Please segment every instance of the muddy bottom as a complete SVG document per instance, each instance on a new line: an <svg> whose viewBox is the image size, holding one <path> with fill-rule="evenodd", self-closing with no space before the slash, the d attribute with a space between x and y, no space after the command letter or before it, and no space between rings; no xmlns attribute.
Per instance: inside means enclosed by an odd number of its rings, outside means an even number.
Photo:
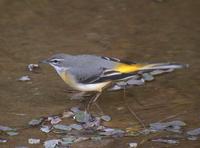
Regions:
<svg viewBox="0 0 200 148"><path fill-rule="evenodd" d="M140 125L133 115L130 112L126 104L138 115L146 126L154 122L163 121L180 120L186 123L185 131L191 129L200 127L200 110L199 106L200 102L199 96L200 89L199 85L200 79L199 73L200 55L199 48L200 44L199 39L199 16L200 12L199 7L200 1L176 0L147 0L131 1L127 0L119 1L97 1L65 0L55 1L41 0L43 1L25 0L21 1L1 0L0 5L0 69L0 124L5 126L23 128L17 136L8 136L0 135L0 138L4 138L9 141L5 143L0 143L0 147L15 147L19 146L36 147L43 147L43 141L56 138L56 135L43 133L37 128L25 128L30 120L34 118L62 113L65 109L69 109L74 106L79 106L82 102L75 100L70 100L69 89L50 66L42 65L37 72L28 72L27 65L31 63L36 63L56 53L79 54L92 54L123 58L138 62L171 62L186 63L191 66L186 69L178 70L172 73L156 77L154 81L147 83L143 86L129 88L125 92L125 98L123 91L111 92L104 93L100 98L98 102L104 113L111 116L113 120L106 122L105 126L123 129L139 127ZM186 140L181 140L179 144L166 144L149 141L148 139L154 137L159 137L169 135L163 134L133 137L108 138L100 141L87 141L71 145L75 148L90 147L109 148L114 147L121 148L128 147L128 143L135 142L139 144L138 147L179 147L183 148L194 147L200 147L199 140L192 141ZM39 138L42 142L36 145L32 145L28 144L28 138ZM21 77L27 75L32 79L26 82L21 82L17 80ZM92 112L98 113L98 111L93 105Z"/></svg>

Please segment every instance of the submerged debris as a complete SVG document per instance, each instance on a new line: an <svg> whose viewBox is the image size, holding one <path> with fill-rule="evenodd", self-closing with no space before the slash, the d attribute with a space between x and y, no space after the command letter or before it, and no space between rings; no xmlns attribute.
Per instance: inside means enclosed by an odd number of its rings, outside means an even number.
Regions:
<svg viewBox="0 0 200 148"><path fill-rule="evenodd" d="M28 141L29 144L39 144L40 143L40 139L29 138Z"/></svg>
<svg viewBox="0 0 200 148"><path fill-rule="evenodd" d="M30 81L32 79L30 77L26 75L27 76L23 76L18 79L20 81Z"/></svg>
<svg viewBox="0 0 200 148"><path fill-rule="evenodd" d="M164 139L158 138L160 139L153 139L150 141L163 143L170 144L178 144L180 142L177 140L168 139Z"/></svg>
<svg viewBox="0 0 200 148"><path fill-rule="evenodd" d="M74 113L80 112L80 111L79 107L72 107L70 110Z"/></svg>

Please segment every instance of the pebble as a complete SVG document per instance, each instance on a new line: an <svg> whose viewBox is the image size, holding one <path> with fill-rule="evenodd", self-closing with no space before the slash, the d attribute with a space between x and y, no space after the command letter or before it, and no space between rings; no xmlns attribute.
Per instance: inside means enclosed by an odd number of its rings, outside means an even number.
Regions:
<svg viewBox="0 0 200 148"><path fill-rule="evenodd" d="M74 117L75 120L80 123L85 123L89 122L90 118L91 118L90 114L87 114L89 113L82 111L80 111L76 113Z"/></svg>
<svg viewBox="0 0 200 148"><path fill-rule="evenodd" d="M108 122L109 121L111 120L111 117L107 115L103 115L102 117L101 115L101 119Z"/></svg>
<svg viewBox="0 0 200 148"><path fill-rule="evenodd" d="M68 112L63 112L62 118L67 118L75 116L74 115L74 113L70 111L66 111Z"/></svg>
<svg viewBox="0 0 200 148"><path fill-rule="evenodd" d="M69 126L61 124L58 124L53 126L55 129L67 131L71 131L72 130L71 126Z"/></svg>
<svg viewBox="0 0 200 148"><path fill-rule="evenodd" d="M52 125L57 124L62 121L60 117L56 116L50 116L52 117L48 117L48 122L49 120Z"/></svg>
<svg viewBox="0 0 200 148"><path fill-rule="evenodd" d="M72 124L69 126L73 129L78 130L82 130L83 128L81 125L77 124Z"/></svg>
<svg viewBox="0 0 200 148"><path fill-rule="evenodd" d="M139 145L138 144L134 142L130 142L132 143L129 143L129 147L131 148L135 148Z"/></svg>
<svg viewBox="0 0 200 148"><path fill-rule="evenodd" d="M31 126L37 126L41 124L43 122L44 118L41 118L37 119L32 119L31 122L30 120L28 124Z"/></svg>
<svg viewBox="0 0 200 148"><path fill-rule="evenodd" d="M40 139L29 138L28 141L29 144L39 144L40 143Z"/></svg>
<svg viewBox="0 0 200 148"><path fill-rule="evenodd" d="M191 130L187 131L187 135L192 136L200 136L200 128L198 128Z"/></svg>
<svg viewBox="0 0 200 148"><path fill-rule="evenodd" d="M43 132L48 133L53 129L49 126L45 125L44 125L39 129Z"/></svg>
<svg viewBox="0 0 200 148"><path fill-rule="evenodd" d="M8 141L5 139L1 139L0 137L0 143L6 143Z"/></svg>
<svg viewBox="0 0 200 148"><path fill-rule="evenodd" d="M44 147L47 148L56 148L54 147L58 146L58 144L62 141L59 139L51 139L53 140L48 140L44 142Z"/></svg>
<svg viewBox="0 0 200 148"><path fill-rule="evenodd" d="M19 134L18 132L17 132L10 131L6 133L10 136L15 136Z"/></svg>
<svg viewBox="0 0 200 148"><path fill-rule="evenodd" d="M30 81L31 80L29 76L25 75L27 76L23 76L18 79L20 81Z"/></svg>

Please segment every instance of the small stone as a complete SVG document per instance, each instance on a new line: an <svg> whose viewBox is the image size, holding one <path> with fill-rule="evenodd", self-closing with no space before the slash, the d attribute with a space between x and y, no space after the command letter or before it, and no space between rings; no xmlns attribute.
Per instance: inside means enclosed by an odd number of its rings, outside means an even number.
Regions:
<svg viewBox="0 0 200 148"><path fill-rule="evenodd" d="M82 130L83 128L81 125L77 124L72 124L69 126L73 129L78 130Z"/></svg>
<svg viewBox="0 0 200 148"><path fill-rule="evenodd" d="M6 133L10 136L15 136L19 134L20 133L16 132L11 131Z"/></svg>
<svg viewBox="0 0 200 148"><path fill-rule="evenodd" d="M99 141L102 140L102 136L93 136L92 135L91 140L95 141Z"/></svg>
<svg viewBox="0 0 200 148"><path fill-rule="evenodd" d="M132 143L129 143L129 147L131 148L135 148L139 145L138 144L134 142L130 142Z"/></svg>
<svg viewBox="0 0 200 148"><path fill-rule="evenodd" d="M52 127L45 125L44 125L39 129L43 132L48 133L52 130Z"/></svg>
<svg viewBox="0 0 200 148"><path fill-rule="evenodd" d="M5 139L1 139L0 137L0 143L6 143L8 141Z"/></svg>
<svg viewBox="0 0 200 148"><path fill-rule="evenodd" d="M14 131L17 130L6 126L4 126L0 125L0 131Z"/></svg>
<svg viewBox="0 0 200 148"><path fill-rule="evenodd" d="M77 142L85 141L89 139L89 137L80 137L75 140L74 139L75 144Z"/></svg>
<svg viewBox="0 0 200 148"><path fill-rule="evenodd" d="M76 137L72 136L68 136L70 137L66 137L62 138L61 144L64 145L68 145L74 143L74 142L76 139Z"/></svg>
<svg viewBox="0 0 200 148"><path fill-rule="evenodd" d="M187 131L187 135L194 136L200 136L200 128L198 128L191 130Z"/></svg>
<svg viewBox="0 0 200 148"><path fill-rule="evenodd" d="M77 113L80 112L80 109L77 107L73 107L70 109L73 113Z"/></svg>
<svg viewBox="0 0 200 148"><path fill-rule="evenodd" d="M108 122L109 121L111 120L111 117L107 115L103 115L102 117L101 115L101 119Z"/></svg>
<svg viewBox="0 0 200 148"><path fill-rule="evenodd" d="M89 113L82 111L80 111L76 113L74 117L76 121L81 123L85 123L89 122L90 118L91 118L90 114L87 114Z"/></svg>
<svg viewBox="0 0 200 148"><path fill-rule="evenodd" d="M198 139L199 138L194 136L190 136L186 138L189 140L194 141Z"/></svg>
<svg viewBox="0 0 200 148"><path fill-rule="evenodd" d="M50 121L52 125L57 124L62 121L60 117L56 116L51 116L53 117L48 117L48 121Z"/></svg>
<svg viewBox="0 0 200 148"><path fill-rule="evenodd" d="M31 126L37 126L41 124L43 122L44 118L41 118L37 119L32 119L31 122L30 120L28 124Z"/></svg>
<svg viewBox="0 0 200 148"><path fill-rule="evenodd" d="M30 81L31 80L29 76L25 75L27 76L23 76L18 79L20 81Z"/></svg>
<svg viewBox="0 0 200 148"><path fill-rule="evenodd" d="M73 117L74 115L74 113L70 111L66 111L68 112L63 112L63 116L61 117L66 118Z"/></svg>
<svg viewBox="0 0 200 148"><path fill-rule="evenodd" d="M40 143L40 139L29 138L28 141L29 144L39 144Z"/></svg>
<svg viewBox="0 0 200 148"><path fill-rule="evenodd" d="M61 124L58 124L53 126L55 129L67 131L71 131L72 130L71 126L69 126Z"/></svg>
<svg viewBox="0 0 200 148"><path fill-rule="evenodd" d="M56 148L56 146L60 145L58 144L62 142L61 141L60 139L54 139L52 140L48 140L44 142L44 147L47 148Z"/></svg>

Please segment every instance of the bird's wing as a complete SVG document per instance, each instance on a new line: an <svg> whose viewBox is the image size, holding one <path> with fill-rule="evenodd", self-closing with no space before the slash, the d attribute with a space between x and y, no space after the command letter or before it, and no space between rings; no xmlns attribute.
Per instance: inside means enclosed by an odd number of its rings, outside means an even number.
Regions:
<svg viewBox="0 0 200 148"><path fill-rule="evenodd" d="M80 83L98 83L108 81L117 81L126 79L126 80L131 78L138 74L145 72L149 72L158 69L172 69L181 68L184 66L180 64L166 63L146 64L145 64L130 62L131 61L126 61L115 58L106 57L102 56L97 56L85 55L79 57L79 66L75 67L72 72Z"/></svg>

